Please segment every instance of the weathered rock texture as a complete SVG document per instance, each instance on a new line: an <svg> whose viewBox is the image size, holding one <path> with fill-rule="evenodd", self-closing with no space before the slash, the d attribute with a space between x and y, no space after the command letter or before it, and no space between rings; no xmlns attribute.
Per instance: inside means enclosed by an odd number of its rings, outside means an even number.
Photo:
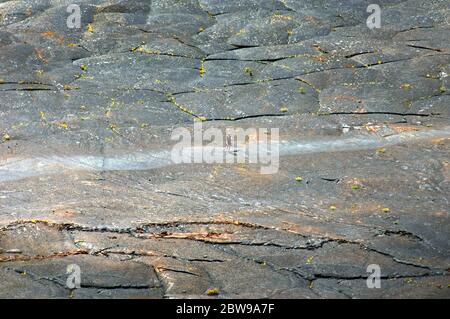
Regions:
<svg viewBox="0 0 450 319"><path fill-rule="evenodd" d="M0 2L0 298L168 298L208 297L331 298L449 298L450 91L450 5L448 0L363 0L341 1L309 0L22 0ZM280 139L285 145L311 143L313 150L282 154L278 174L262 175L258 164L200 164L168 165L164 157L175 142L169 139L175 127L191 128L196 119L206 127L280 128ZM371 30L366 26L367 6L374 1L381 6L382 28ZM74 263L81 269L81 289L70 290L66 284L66 267ZM367 268L371 263L381 266L381 289L369 289L366 284ZM67 28L68 4L79 3L81 10L81 28ZM218 297L206 294L212 288L218 289Z"/></svg>

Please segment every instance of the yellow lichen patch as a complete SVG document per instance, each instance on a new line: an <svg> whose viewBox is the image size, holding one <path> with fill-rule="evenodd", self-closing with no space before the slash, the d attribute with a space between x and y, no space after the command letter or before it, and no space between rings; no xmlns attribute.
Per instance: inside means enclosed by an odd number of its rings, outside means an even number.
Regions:
<svg viewBox="0 0 450 319"><path fill-rule="evenodd" d="M300 87L298 90L300 94L305 94L306 92L304 87Z"/></svg>
<svg viewBox="0 0 450 319"><path fill-rule="evenodd" d="M182 111L191 115L193 115L193 112L191 111L186 107L177 102L174 96L170 93L166 93L167 98L168 98L170 103L171 103L175 106Z"/></svg>
<svg viewBox="0 0 450 319"><path fill-rule="evenodd" d="M93 33L94 31L92 24L88 24L87 27L87 32L89 33Z"/></svg>
<svg viewBox="0 0 450 319"><path fill-rule="evenodd" d="M157 50L148 49L141 46L138 47L131 50L133 52L137 52L145 54L152 54L157 55L161 54L161 51Z"/></svg>
<svg viewBox="0 0 450 319"><path fill-rule="evenodd" d="M46 117L45 112L41 111L40 111L39 115L40 113L40 119L43 121L47 120L46 119Z"/></svg>
<svg viewBox="0 0 450 319"><path fill-rule="evenodd" d="M85 64L81 64L83 65L80 65L80 69L83 71L87 71L87 66Z"/></svg>
<svg viewBox="0 0 450 319"><path fill-rule="evenodd" d="M253 76L253 70L249 67L245 67L244 69L244 73L249 76Z"/></svg>
<svg viewBox="0 0 450 319"><path fill-rule="evenodd" d="M314 257L313 256L309 256L306 261L306 264L312 264Z"/></svg>
<svg viewBox="0 0 450 319"><path fill-rule="evenodd" d="M204 61L203 59L201 62L201 65L199 71L201 77L203 77L206 72Z"/></svg>
<svg viewBox="0 0 450 319"><path fill-rule="evenodd" d="M68 129L69 127L68 123L64 121L60 122L59 123L58 121L57 126L63 129Z"/></svg>
<svg viewBox="0 0 450 319"><path fill-rule="evenodd" d="M63 89L66 90L72 90L75 88L69 84L64 84Z"/></svg>
<svg viewBox="0 0 450 319"><path fill-rule="evenodd" d="M351 180L346 183L349 184L350 184L350 188L353 190L359 190L362 186L361 180L357 178L352 178Z"/></svg>
<svg viewBox="0 0 450 319"><path fill-rule="evenodd" d="M271 17L271 23L286 21L291 21L293 19L292 16L284 15L278 13L274 13Z"/></svg>
<svg viewBox="0 0 450 319"><path fill-rule="evenodd" d="M382 153L382 154L386 152L386 149L382 147L377 149L377 153Z"/></svg>
<svg viewBox="0 0 450 319"><path fill-rule="evenodd" d="M389 213L390 211L390 209L386 207L385 207L380 210L384 213Z"/></svg>
<svg viewBox="0 0 450 319"><path fill-rule="evenodd" d="M446 88L443 86L442 85L439 89L440 94L441 93L445 93L446 92Z"/></svg>
<svg viewBox="0 0 450 319"><path fill-rule="evenodd" d="M241 35L246 32L248 31L244 28L240 29L236 34L237 35Z"/></svg>
<svg viewBox="0 0 450 319"><path fill-rule="evenodd" d="M111 102L110 103L110 107L115 107L117 103L115 98L111 98L110 100Z"/></svg>
<svg viewBox="0 0 450 319"><path fill-rule="evenodd" d="M215 288L211 288L207 290L206 294L211 296L216 295L220 294L219 293L219 289Z"/></svg>
<svg viewBox="0 0 450 319"><path fill-rule="evenodd" d="M2 138L4 142L5 141L9 141L11 138L9 134L7 133L5 133Z"/></svg>
<svg viewBox="0 0 450 319"><path fill-rule="evenodd" d="M68 46L66 47L73 48L78 47L78 45L74 43L70 43L66 45Z"/></svg>
<svg viewBox="0 0 450 319"><path fill-rule="evenodd" d="M331 210L335 210L338 208L336 206L332 205L328 208Z"/></svg>
<svg viewBox="0 0 450 319"><path fill-rule="evenodd" d="M113 131L113 132L117 132L118 126L115 124L110 123L109 125L109 129Z"/></svg>
<svg viewBox="0 0 450 319"><path fill-rule="evenodd" d="M312 88L318 93L321 93L321 89L320 89L315 86L310 82L307 81L303 79L298 79L299 81L304 83L311 87Z"/></svg>
<svg viewBox="0 0 450 319"><path fill-rule="evenodd" d="M406 108L411 108L411 107L413 103L411 100L406 100L408 101L404 101L404 103L403 103Z"/></svg>
<svg viewBox="0 0 450 319"><path fill-rule="evenodd" d="M299 182L303 181L303 178L299 176L296 176L295 179L295 181Z"/></svg>
<svg viewBox="0 0 450 319"><path fill-rule="evenodd" d="M198 33L201 33L205 31L205 29L202 25L198 30Z"/></svg>
<svg viewBox="0 0 450 319"><path fill-rule="evenodd" d="M283 106L284 107L282 107L278 110L282 113L284 113L288 112L288 108Z"/></svg>
<svg viewBox="0 0 450 319"><path fill-rule="evenodd" d="M404 83L400 85L400 88L405 90L409 90L411 88L411 84L407 83Z"/></svg>
<svg viewBox="0 0 450 319"><path fill-rule="evenodd" d="M207 121L207 118L203 116L199 116L195 118L195 120L200 121Z"/></svg>

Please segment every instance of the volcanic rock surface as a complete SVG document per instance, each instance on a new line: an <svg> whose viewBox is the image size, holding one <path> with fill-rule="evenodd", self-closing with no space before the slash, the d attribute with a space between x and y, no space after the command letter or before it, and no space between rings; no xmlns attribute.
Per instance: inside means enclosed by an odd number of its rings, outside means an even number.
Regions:
<svg viewBox="0 0 450 319"><path fill-rule="evenodd" d="M355 0L349 1L295 0L0 0L0 298L449 298L450 104L450 4L448 0ZM170 134L177 128L193 129L194 122L208 128L279 129L280 156L279 169L275 174L261 174L262 163L172 164L167 157L175 143ZM367 28L367 6L375 1L381 8L381 28ZM75 3L81 8L81 28L68 28L68 5ZM381 289L367 287L369 264L381 267ZM80 268L81 288L71 289L67 284L69 264Z"/></svg>

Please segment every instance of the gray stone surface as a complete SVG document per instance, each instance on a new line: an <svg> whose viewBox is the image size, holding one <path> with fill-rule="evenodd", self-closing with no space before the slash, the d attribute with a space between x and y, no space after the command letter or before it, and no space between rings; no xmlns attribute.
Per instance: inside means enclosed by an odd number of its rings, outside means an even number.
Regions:
<svg viewBox="0 0 450 319"><path fill-rule="evenodd" d="M368 0L336 1L314 0L84 0L74 1L0 0L0 298L449 298L450 102L449 94L450 52L450 1L384 0L376 2L382 7L381 29L370 30L366 25ZM273 175L260 174L261 164L173 164L170 160L172 130L179 127L191 128L200 121L204 128L280 128L280 169ZM81 28L67 28L67 6L74 2L81 6ZM381 289L369 289L366 284L368 264L381 266ZM81 271L81 288L71 290L66 284L67 266L77 264Z"/></svg>

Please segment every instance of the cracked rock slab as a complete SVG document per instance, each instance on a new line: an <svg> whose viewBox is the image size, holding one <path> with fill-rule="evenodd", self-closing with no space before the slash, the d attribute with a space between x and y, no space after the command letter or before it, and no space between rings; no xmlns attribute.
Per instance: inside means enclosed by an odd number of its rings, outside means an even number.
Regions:
<svg viewBox="0 0 450 319"><path fill-rule="evenodd" d="M67 28L67 9L65 1L0 0L0 298L449 298L449 165L450 137L449 108L449 1L381 0L382 28L371 30L366 26L368 0L340 1L312 0L151 0L80 0L81 28ZM184 127L191 133L195 122L205 129L249 129L249 137L233 146L232 157L262 138L255 129L279 129L279 137L270 130L264 137L274 137L280 148L280 161L275 174L260 174L266 163L223 163L175 164L171 159L174 129ZM366 282L370 263L381 266L381 289L369 289ZM67 285L69 265L80 267L81 288L73 289ZM208 296L209 288L219 293Z"/></svg>

